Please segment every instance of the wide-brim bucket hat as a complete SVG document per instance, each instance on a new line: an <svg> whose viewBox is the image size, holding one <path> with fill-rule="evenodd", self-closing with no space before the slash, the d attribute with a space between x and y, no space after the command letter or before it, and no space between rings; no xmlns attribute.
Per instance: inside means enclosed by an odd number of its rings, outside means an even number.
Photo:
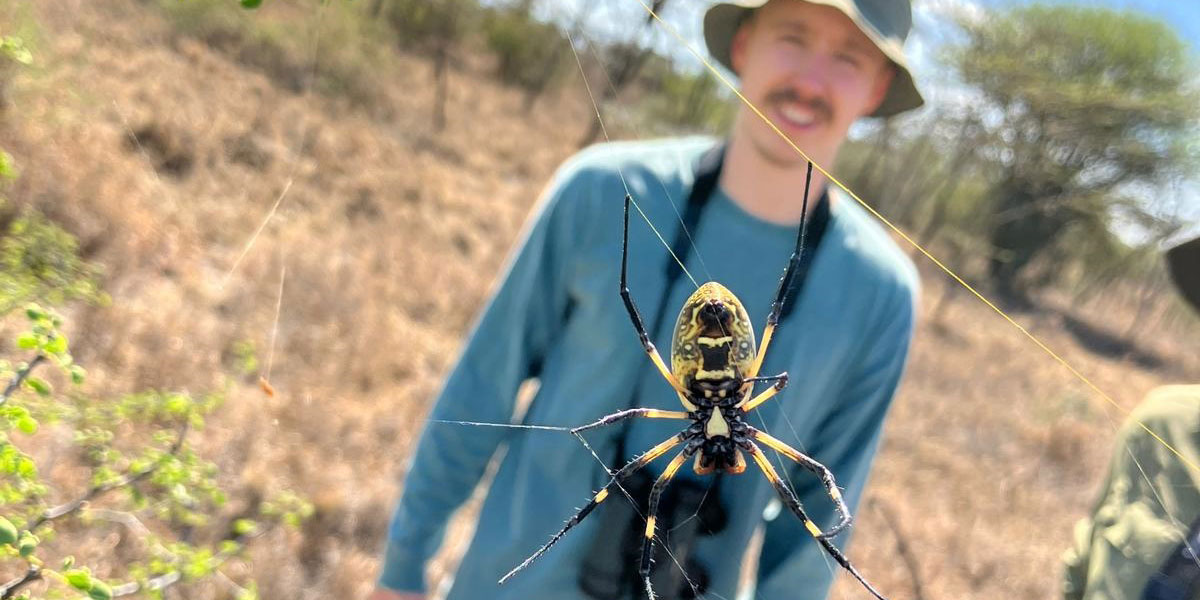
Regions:
<svg viewBox="0 0 1200 600"><path fill-rule="evenodd" d="M1196 310L1200 312L1200 237L1174 247L1167 251L1166 258L1168 269L1175 284L1180 293Z"/></svg>
<svg viewBox="0 0 1200 600"><path fill-rule="evenodd" d="M914 82L902 47L911 28L912 20L911 7L908 0L804 0L810 3L831 6L843 12L885 55L896 67L895 75L881 105L871 116L878 117L892 116L922 106L924 101ZM704 36L709 53L733 73L731 50L733 37L740 25L754 10L766 4L770 0L733 0L732 2L718 3L709 8L704 17Z"/></svg>

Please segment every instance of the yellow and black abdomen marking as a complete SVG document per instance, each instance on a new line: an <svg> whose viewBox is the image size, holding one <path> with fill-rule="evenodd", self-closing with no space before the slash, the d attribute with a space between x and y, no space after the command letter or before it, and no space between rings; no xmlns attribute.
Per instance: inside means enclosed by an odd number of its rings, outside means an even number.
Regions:
<svg viewBox="0 0 1200 600"><path fill-rule="evenodd" d="M696 290L685 303L679 314L673 336L671 356L672 371L683 386L692 389L692 384L698 380L712 382L736 379L744 375L752 365L755 353L755 337L748 314L739 299L725 287L715 282L708 282Z"/></svg>

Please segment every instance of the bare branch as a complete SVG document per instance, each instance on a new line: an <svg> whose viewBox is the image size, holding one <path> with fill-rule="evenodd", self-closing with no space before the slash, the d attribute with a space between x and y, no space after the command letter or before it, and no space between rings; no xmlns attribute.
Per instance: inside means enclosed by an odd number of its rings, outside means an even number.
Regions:
<svg viewBox="0 0 1200 600"><path fill-rule="evenodd" d="M896 547L897 551L910 574L914 596L918 600L926 600L924 589L920 573L920 567L914 554L908 544L905 535L899 528L898 521L895 514L885 502L876 498L871 498L868 502L870 506L876 510L891 529L896 539Z"/></svg>
<svg viewBox="0 0 1200 600"><path fill-rule="evenodd" d="M39 567L31 565L23 576L11 581L0 588L0 600L6 600L13 597L20 589L29 584L42 578L41 570Z"/></svg>
<svg viewBox="0 0 1200 600"><path fill-rule="evenodd" d="M143 590L147 590L156 591L164 589L181 581L182 575L177 571L173 571L150 579L144 584L134 581L119 585L112 588L112 597L128 596Z"/></svg>

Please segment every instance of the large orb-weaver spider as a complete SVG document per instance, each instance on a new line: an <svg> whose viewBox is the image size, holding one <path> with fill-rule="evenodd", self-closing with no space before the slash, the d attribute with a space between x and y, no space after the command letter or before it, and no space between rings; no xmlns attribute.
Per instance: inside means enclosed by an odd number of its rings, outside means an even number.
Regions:
<svg viewBox="0 0 1200 600"><path fill-rule="evenodd" d="M829 468L776 438L745 423L745 415L774 396L787 385L787 373L763 377L758 375L804 250L808 198L813 166L809 161L797 242L781 280L764 327L761 347L756 352L753 326L743 305L733 293L717 282L704 283L687 299L678 316L671 346L671 369L667 367L648 334L627 286L628 245L630 194L625 195L620 294L645 351L665 380L674 388L687 412L645 408L634 408L613 413L594 422L571 430L573 434L636 417L687 420L690 426L611 473L610 481L538 550L499 580L502 584L536 560L610 496L610 488L677 446L684 445L652 486L639 570L649 600L655 600L650 578L658 501L666 486L689 458L695 456L694 471L701 476L720 470L734 475L744 472L747 465L742 453L748 453L776 490L781 499L823 549L879 600L886 600L829 540L851 524L852 518ZM756 441L765 444L820 477L839 514L839 522L824 532L809 518L794 492L780 477ZM774 381L772 386L753 396L755 382Z"/></svg>

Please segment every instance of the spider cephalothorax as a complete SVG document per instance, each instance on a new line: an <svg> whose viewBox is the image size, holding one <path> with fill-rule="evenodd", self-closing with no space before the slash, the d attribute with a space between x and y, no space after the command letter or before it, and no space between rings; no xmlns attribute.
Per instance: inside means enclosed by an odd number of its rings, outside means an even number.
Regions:
<svg viewBox="0 0 1200 600"><path fill-rule="evenodd" d="M629 208L632 197L625 196L620 295L647 356L676 393L687 412L647 408L633 408L608 415L595 422L572 430L574 434L635 417L675 419L692 421L686 429L659 444L611 474L611 480L544 545L500 580L501 584L536 560L610 495L610 489L657 458L682 445L651 489L640 570L648 598L655 599L649 580L658 501L665 487L687 460L695 456L694 471L700 475L721 471L737 475L747 468L743 452L753 459L790 511L798 517L822 548L879 600L884 600L829 540L852 522L849 511L828 468L778 439L745 423L744 415L777 394L787 384L787 373L762 377L758 375L803 251L804 227L798 235L797 244L781 280L763 331L761 348L756 349L754 331L747 312L735 295L719 283L709 282L699 286L682 307L673 334L669 369L651 340L627 286ZM807 515L791 488L782 480L759 445L764 444L820 477L841 518L832 528L822 531ZM757 382L774 382L771 386L754 396L753 389ZM807 206L808 180L803 194Z"/></svg>

